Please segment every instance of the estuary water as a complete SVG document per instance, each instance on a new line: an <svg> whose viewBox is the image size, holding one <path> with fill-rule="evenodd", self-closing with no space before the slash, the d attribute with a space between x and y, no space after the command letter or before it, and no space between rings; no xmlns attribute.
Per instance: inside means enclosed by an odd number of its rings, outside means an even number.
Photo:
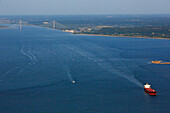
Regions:
<svg viewBox="0 0 170 113"><path fill-rule="evenodd" d="M3 113L150 113L166 113L170 112L170 97L169 93L170 89L170 65L160 65L152 64L148 61L157 60L170 61L170 40L156 39L130 38L95 36L74 35L72 34L56 30L38 27L24 26L22 30L19 30L19 26L15 25L9 25L12 27L8 29L1 29L0 32L0 112ZM144 92L143 85L147 82L153 86L151 87L158 92L156 97L150 96Z"/></svg>

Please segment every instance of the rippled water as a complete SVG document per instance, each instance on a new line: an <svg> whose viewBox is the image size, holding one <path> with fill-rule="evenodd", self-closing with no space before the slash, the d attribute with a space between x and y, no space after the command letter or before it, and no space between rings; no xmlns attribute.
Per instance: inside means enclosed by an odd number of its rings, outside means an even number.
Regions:
<svg viewBox="0 0 170 113"><path fill-rule="evenodd" d="M111 37L93 36L74 35L67 33L55 30L37 27L31 27L25 26L21 32L18 26L13 25L11 29L0 29L0 101L0 112L19 113L27 112L44 113L50 112L63 113L122 113L136 113L153 112L151 113L169 112L170 100L169 92L170 88L170 65L155 65L148 62L152 60L157 60L170 61L170 40L152 39L122 38ZM158 93L157 97L152 97L145 93L142 86L147 82L150 83L152 86Z"/></svg>

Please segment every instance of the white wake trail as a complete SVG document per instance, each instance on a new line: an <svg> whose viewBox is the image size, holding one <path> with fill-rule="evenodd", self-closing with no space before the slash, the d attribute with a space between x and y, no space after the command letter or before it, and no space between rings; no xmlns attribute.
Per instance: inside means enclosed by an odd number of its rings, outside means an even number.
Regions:
<svg viewBox="0 0 170 113"><path fill-rule="evenodd" d="M26 52L25 47L24 45L20 50L20 54L21 52L22 54L30 59L30 62L29 62L19 70L18 74L22 73L24 69L25 69L30 65L35 64L37 60L37 57L29 50L27 50Z"/></svg>
<svg viewBox="0 0 170 113"><path fill-rule="evenodd" d="M29 49L28 51L28 55L29 53L32 58L33 63L35 64L36 60L37 62L37 58Z"/></svg>
<svg viewBox="0 0 170 113"><path fill-rule="evenodd" d="M21 53L29 58L32 64L35 64L37 60L36 56L29 50L27 51L28 52L24 51L25 46L23 46L20 51Z"/></svg>
<svg viewBox="0 0 170 113"><path fill-rule="evenodd" d="M11 69L10 69L6 72L0 76L1 77L2 77L14 71L15 70L19 69L21 67L18 66L16 67L15 67Z"/></svg>
<svg viewBox="0 0 170 113"><path fill-rule="evenodd" d="M85 57L89 60L90 60L96 63L97 65L105 70L106 70L123 78L124 78L137 85L140 87L143 87L143 84L137 80L134 76L131 76L134 74L129 72L129 75L117 68L117 69L113 67L111 63L103 59L97 57L91 54L86 52L82 52L74 48L67 46L66 47L70 49L71 49L71 50L76 52Z"/></svg>
<svg viewBox="0 0 170 113"><path fill-rule="evenodd" d="M75 83L74 76L72 75L68 66L63 67L65 68L68 78L72 83Z"/></svg>

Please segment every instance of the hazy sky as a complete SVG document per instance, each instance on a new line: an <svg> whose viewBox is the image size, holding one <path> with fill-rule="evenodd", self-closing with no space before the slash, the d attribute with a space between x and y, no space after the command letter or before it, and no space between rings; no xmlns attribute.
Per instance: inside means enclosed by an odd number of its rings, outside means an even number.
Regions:
<svg viewBox="0 0 170 113"><path fill-rule="evenodd" d="M0 15L35 15L40 14L38 15L45 14L50 14L48 15L55 14L170 14L170 0L0 0Z"/></svg>

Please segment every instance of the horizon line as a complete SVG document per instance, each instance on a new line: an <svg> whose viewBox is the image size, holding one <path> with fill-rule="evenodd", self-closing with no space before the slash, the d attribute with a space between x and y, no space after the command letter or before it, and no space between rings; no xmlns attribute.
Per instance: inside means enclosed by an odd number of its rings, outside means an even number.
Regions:
<svg viewBox="0 0 170 113"><path fill-rule="evenodd" d="M141 14L135 13L137 14L3 14L1 15L0 13L0 16L77 16L81 15L79 16L84 15L90 15L88 16L93 15L91 16L95 15L97 16L98 15L170 15L170 13L160 14L153 14L155 13L147 14Z"/></svg>

